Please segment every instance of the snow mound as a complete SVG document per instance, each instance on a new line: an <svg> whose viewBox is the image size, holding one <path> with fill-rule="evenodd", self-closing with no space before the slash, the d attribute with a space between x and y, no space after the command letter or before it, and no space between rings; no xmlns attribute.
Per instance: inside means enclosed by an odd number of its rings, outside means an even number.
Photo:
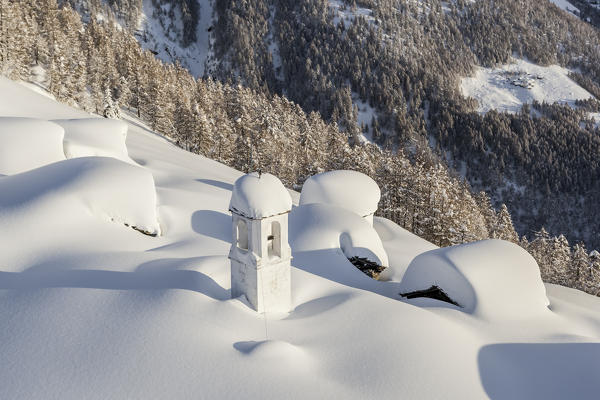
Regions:
<svg viewBox="0 0 600 400"><path fill-rule="evenodd" d="M133 160L129 157L125 141L126 141L128 127L126 123L119 120L99 118L84 118L82 119L56 120L54 122L63 127L65 132L64 145L64 152L67 158L87 157L91 156L112 157L122 161L134 164Z"/></svg>
<svg viewBox="0 0 600 400"><path fill-rule="evenodd" d="M298 357L304 355L301 349L287 342L279 340L264 340L266 341L255 342L257 341L239 342L235 343L234 346L237 350L244 354L255 356L255 357L265 359L279 359L292 361Z"/></svg>
<svg viewBox="0 0 600 400"><path fill-rule="evenodd" d="M518 112L525 103L530 103L534 101L552 103L556 102L573 106L576 100L588 99L593 96L568 77L569 70L557 65L551 65L546 67L540 66L524 60L513 59L513 63L494 68L478 68L474 76L461 79L461 90L464 96L473 98L479 102L478 112L485 113L493 109L514 113Z"/></svg>
<svg viewBox="0 0 600 400"><path fill-rule="evenodd" d="M512 318L526 318L546 311L549 304L537 264L531 255L516 244L500 240L487 240L428 251L415 258L408 268L401 283L403 293L427 289L434 285L440 287L453 300L463 307L465 311L484 318L492 319L501 317Z"/></svg>
<svg viewBox="0 0 600 400"><path fill-rule="evenodd" d="M340 249L346 258L356 257L364 257L383 266L388 266L388 258L380 238L374 228L364 219L345 209L331 205L314 203L300 206L294 209L290 215L290 238L291 246L294 252L317 251L329 249Z"/></svg>
<svg viewBox="0 0 600 400"><path fill-rule="evenodd" d="M143 168L130 165L112 158L98 157L85 157L62 161L19 174L0 179L0 214L15 209L23 209L27 210L31 207L44 208L51 214L71 215L83 208L100 217L129 225L147 233L155 235L160 233L156 211L156 193L152 174Z"/></svg>
<svg viewBox="0 0 600 400"><path fill-rule="evenodd" d="M23 172L65 159L63 144L64 130L56 124L42 120L27 118L0 117L0 175L11 175Z"/></svg>
<svg viewBox="0 0 600 400"><path fill-rule="evenodd" d="M348 210L362 217L369 217L377 210L377 206L381 195L380 190L376 182L366 175L356 171L343 170L320 173L311 177L304 183L301 194L300 201L300 205L316 203L320 203L334 205Z"/></svg>
<svg viewBox="0 0 600 400"><path fill-rule="evenodd" d="M259 219L288 212L292 206L292 200L290 194L278 178L273 175L266 173L261 174L254 172L242 176L235 182L229 207L230 211L240 214L252 219Z"/></svg>

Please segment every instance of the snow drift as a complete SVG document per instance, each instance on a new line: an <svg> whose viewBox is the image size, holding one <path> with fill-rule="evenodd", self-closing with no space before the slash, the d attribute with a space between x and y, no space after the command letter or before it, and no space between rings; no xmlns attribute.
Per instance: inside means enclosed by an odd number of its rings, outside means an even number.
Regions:
<svg viewBox="0 0 600 400"><path fill-rule="evenodd" d="M500 240L486 240L428 251L415 258L409 266L401 283L403 293L427 289L434 285L439 287L447 293L449 297L463 307L466 312L485 318L493 319L502 317L519 319L546 312L549 304L537 264L531 255L516 244Z"/></svg>
<svg viewBox="0 0 600 400"><path fill-rule="evenodd" d="M93 118L84 118L82 119L54 120L53 122L63 127L65 132L64 143L64 153L67 158L85 157L92 156L112 157L128 163L135 164L129 157L125 141L126 141L128 127L126 123L122 121L113 119Z"/></svg>
<svg viewBox="0 0 600 400"><path fill-rule="evenodd" d="M0 175L9 175L16 174L40 167L47 164L64 160L63 144L64 130L59 126L51 122L29 118L0 117Z"/></svg>
<svg viewBox="0 0 600 400"><path fill-rule="evenodd" d="M294 252L336 249L347 258L354 257L364 257L383 266L388 266L388 258L377 232L361 217L345 209L325 204L312 203L296 207L290 214L290 242ZM349 268L355 268L348 263Z"/></svg>
<svg viewBox="0 0 600 400"><path fill-rule="evenodd" d="M156 210L156 194L152 174L143 168L130 165L112 158L100 157L83 157L55 163L30 171L0 179L0 215L16 209L21 210L42 207L49 213L71 215L86 210L96 216L129 225L147 233L155 235L160 233Z"/></svg>

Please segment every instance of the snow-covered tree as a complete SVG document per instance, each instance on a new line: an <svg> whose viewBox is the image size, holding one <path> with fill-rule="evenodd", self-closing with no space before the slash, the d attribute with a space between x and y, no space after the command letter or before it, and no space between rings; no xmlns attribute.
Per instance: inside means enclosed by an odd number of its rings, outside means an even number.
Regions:
<svg viewBox="0 0 600 400"><path fill-rule="evenodd" d="M586 290L586 279L590 262L588 254L583 243L579 243L574 246L572 254L571 267L569 277L569 286L574 287L580 290Z"/></svg>
<svg viewBox="0 0 600 400"><path fill-rule="evenodd" d="M564 235L560 235L552 239L551 268L551 276L546 280L549 282L562 285L567 286L569 282L569 275L568 271L572 268L571 261L571 250L568 242Z"/></svg>
<svg viewBox="0 0 600 400"><path fill-rule="evenodd" d="M514 243L518 243L519 238L514 228L510 214L505 204L502 204L501 208L497 215L495 224L492 227L490 234L492 238L495 238L510 241Z"/></svg>
<svg viewBox="0 0 600 400"><path fill-rule="evenodd" d="M107 86L104 91L103 112L103 116L106 118L116 119L120 119L120 111L118 105L118 103L114 101L111 89Z"/></svg>

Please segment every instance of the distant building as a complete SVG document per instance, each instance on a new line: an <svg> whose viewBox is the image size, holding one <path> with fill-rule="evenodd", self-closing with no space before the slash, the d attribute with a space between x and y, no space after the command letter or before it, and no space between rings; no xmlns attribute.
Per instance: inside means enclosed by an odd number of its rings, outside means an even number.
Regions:
<svg viewBox="0 0 600 400"><path fill-rule="evenodd" d="M291 250L288 239L288 217L292 204L291 196L277 177L270 174L250 173L239 178L235 183L229 208L232 213L232 231L233 239L229 257L231 261L231 297L236 298L243 295L257 312L288 312L291 306L291 279L290 274Z"/></svg>

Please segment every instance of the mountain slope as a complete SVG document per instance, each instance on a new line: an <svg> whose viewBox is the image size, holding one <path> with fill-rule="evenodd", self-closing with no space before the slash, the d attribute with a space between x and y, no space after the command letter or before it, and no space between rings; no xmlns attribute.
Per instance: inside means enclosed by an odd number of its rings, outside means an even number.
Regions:
<svg viewBox="0 0 600 400"><path fill-rule="evenodd" d="M196 75L202 74L227 82L236 82L259 91L284 95L301 106L306 112L317 111L327 121L336 122L354 144L370 140L389 150L404 149L446 162L466 178L475 189L488 191L496 207L507 204L514 215L519 234L531 236L544 227L556 235L564 233L572 243L583 241L591 248L598 247L599 218L594 206L599 192L596 183L600 170L593 156L598 148L598 125L591 121L589 112L600 113L597 99L576 105L574 110L563 107L519 113L518 117L494 114L488 117L473 112L483 106L463 97L459 87L463 78L471 76L481 67L490 67L509 62L513 56L534 63L536 68L557 64L572 71L571 77L595 98L600 95L599 36L592 23L594 7L585 0L573 1L572 6L585 11L584 22L548 1L423 1L389 0L377 2L366 0L356 2L316 0L298 3L285 0L260 0L245 2L221 1L213 4L207 1L175 3L170 0L148 0L143 2L145 19L136 26L145 34L138 34L142 44L164 60L178 60ZM198 4L201 13L186 27L181 16L186 4ZM514 192L513 187L522 187L528 194ZM540 98L539 93L531 96L527 92L523 98ZM552 102L554 96L543 96L542 100ZM209 22L205 11L210 9L212 17ZM486 133L501 129L501 133L492 135ZM567 2L558 2L564 10Z"/></svg>
<svg viewBox="0 0 600 400"><path fill-rule="evenodd" d="M561 398L575 390L579 398L594 398L598 390L600 343L599 300L580 292L549 284L550 310L543 308L524 320L519 315L482 317L431 299L401 300L399 281L377 282L360 273L337 251L324 250L317 236L302 252L295 249L293 267L293 311L288 315L260 315L251 310L242 299L229 299L229 275L230 219L227 210L233 182L241 173L211 160L185 152L154 133L134 118L128 118L127 151L132 160L152 175L156 187L158 219L163 233L157 237L147 236L116 222L75 210L64 216L52 208L33 215L0 204L0 224L13 223L35 226L26 237L11 233L19 245L4 247L0 261L0 316L5 323L0 331L0 352L3 356L1 397L12 398L281 398L334 397L421 398ZM2 77L1 82L0 117L30 117L47 120L91 117L87 113L67 107ZM376 225L389 255L401 253L403 257L391 259L391 267L401 271L416 255L431 248L391 222L377 218ZM117 196L126 195L103 180L99 185ZM0 177L0 186L5 179L22 179L23 174ZM6 243L7 229L2 228L0 243Z"/></svg>

